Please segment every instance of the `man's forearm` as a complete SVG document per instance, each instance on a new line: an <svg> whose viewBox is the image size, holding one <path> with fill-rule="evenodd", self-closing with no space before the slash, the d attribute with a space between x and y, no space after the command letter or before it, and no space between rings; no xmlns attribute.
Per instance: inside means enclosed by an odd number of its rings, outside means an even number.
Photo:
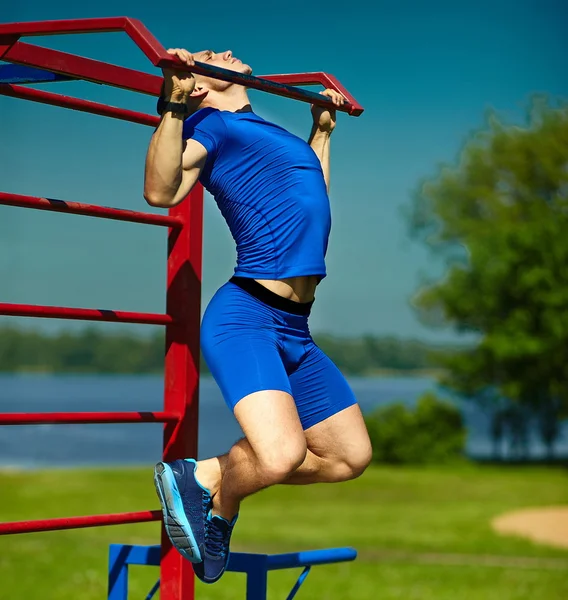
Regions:
<svg viewBox="0 0 568 600"><path fill-rule="evenodd" d="M309 140L309 144L319 158L324 176L326 186L329 192L330 170L330 133L319 131L315 125L312 129Z"/></svg>
<svg viewBox="0 0 568 600"><path fill-rule="evenodd" d="M183 145L182 133L183 127L183 117L170 112L166 112L151 139L146 158L144 190L144 196L150 204L166 204L174 198L182 182L183 171L182 167Z"/></svg>

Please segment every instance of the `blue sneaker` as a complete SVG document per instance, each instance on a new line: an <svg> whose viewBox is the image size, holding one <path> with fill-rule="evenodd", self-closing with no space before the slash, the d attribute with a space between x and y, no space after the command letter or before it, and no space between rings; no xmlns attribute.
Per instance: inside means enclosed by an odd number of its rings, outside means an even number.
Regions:
<svg viewBox="0 0 568 600"><path fill-rule="evenodd" d="M199 579L206 583L214 583L219 580L225 571L229 559L230 551L230 540L233 529L237 520L238 514L233 518L231 522L217 515L213 516L209 515L206 523L205 544L204 552L202 553L203 561L193 565L194 572Z"/></svg>
<svg viewBox="0 0 568 600"><path fill-rule="evenodd" d="M195 472L197 465L196 461L191 459L173 461L169 463L161 462L156 465L154 471L154 480L158 496L162 505L163 519L166 531L173 545L181 555L193 563L202 562L204 553L206 522L212 504L211 495L196 479Z"/></svg>

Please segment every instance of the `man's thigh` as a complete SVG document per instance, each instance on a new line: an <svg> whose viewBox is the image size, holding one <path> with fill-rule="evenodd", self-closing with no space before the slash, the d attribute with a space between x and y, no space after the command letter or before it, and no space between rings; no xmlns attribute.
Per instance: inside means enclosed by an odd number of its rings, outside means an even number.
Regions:
<svg viewBox="0 0 568 600"><path fill-rule="evenodd" d="M356 399L347 381L337 367L325 353L312 342L306 349L306 352L299 365L289 376L291 389L304 430L308 430L338 413L356 404Z"/></svg>
<svg viewBox="0 0 568 600"><path fill-rule="evenodd" d="M249 444L260 463L267 468L282 464L284 468L296 468L303 462L306 452L306 441L294 400L290 394L279 390L263 390L251 394L242 399L235 405L234 414L242 429Z"/></svg>
<svg viewBox="0 0 568 600"><path fill-rule="evenodd" d="M363 417L359 406L355 404L339 412L304 431L307 448L317 456L333 462L343 462L354 467L367 466L371 452L371 445Z"/></svg>
<svg viewBox="0 0 568 600"><path fill-rule="evenodd" d="M292 391L304 429L307 446L310 451L323 458L335 459L359 465L367 461L371 451L370 441L362 414L349 384L334 363L314 344L305 360L301 363L301 368L290 376Z"/></svg>

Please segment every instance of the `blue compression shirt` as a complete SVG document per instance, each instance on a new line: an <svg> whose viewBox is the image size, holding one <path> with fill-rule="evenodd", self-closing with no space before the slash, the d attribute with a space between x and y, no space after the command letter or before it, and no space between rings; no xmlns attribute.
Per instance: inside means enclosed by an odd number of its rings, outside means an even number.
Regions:
<svg viewBox="0 0 568 600"><path fill-rule="evenodd" d="M316 275L322 278L326 276L325 259L331 224L330 206L320 161L308 144L279 126L266 121L252 112L235 113L205 107L192 115L184 122L183 139L190 138L202 144L207 150L207 160L199 180L213 196L229 227L237 246L237 263L235 276L263 279L280 279L297 276Z"/></svg>

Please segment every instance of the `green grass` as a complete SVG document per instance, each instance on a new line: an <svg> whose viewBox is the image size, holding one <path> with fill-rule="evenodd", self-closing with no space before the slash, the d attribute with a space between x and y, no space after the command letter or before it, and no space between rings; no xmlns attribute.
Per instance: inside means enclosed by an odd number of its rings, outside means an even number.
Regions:
<svg viewBox="0 0 568 600"><path fill-rule="evenodd" d="M371 468L360 480L332 486L276 487L246 500L234 537L233 550L272 552L349 545L359 549L359 558L353 563L315 567L297 597L306 600L549 600L568 598L568 551L536 545L520 538L496 536L489 525L492 518L506 511L527 507L568 504L568 473L562 469L481 467L464 465L450 468ZM68 531L0 537L0 599L5 600L98 600L105 598L108 543L154 544L159 540L159 524L151 523ZM67 470L26 473L0 472L0 521L142 510L157 508L151 477L151 468L77 471ZM244 576L230 573L214 586L197 585L198 600L228 600L244 598ZM130 598L142 600L159 575L156 567L132 567L130 577ZM298 574L297 570L271 573L269 599L284 599ZM517 565L515 557L529 557L529 561Z"/></svg>

